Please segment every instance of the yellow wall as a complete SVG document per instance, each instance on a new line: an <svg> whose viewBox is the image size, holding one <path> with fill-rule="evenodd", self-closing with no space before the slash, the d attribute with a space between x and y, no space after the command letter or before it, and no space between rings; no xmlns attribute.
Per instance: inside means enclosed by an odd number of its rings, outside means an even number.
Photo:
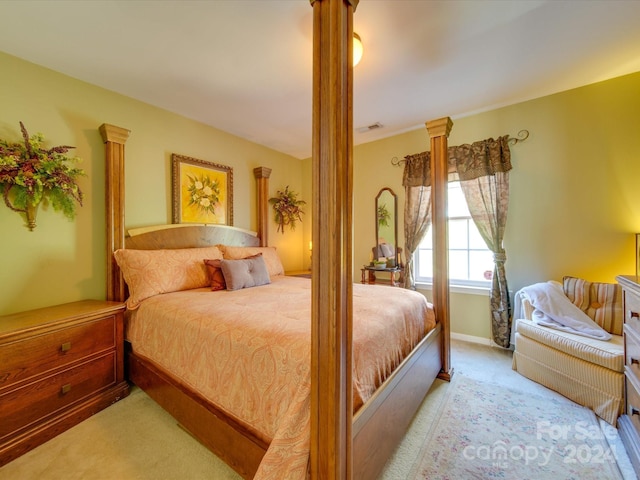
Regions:
<svg viewBox="0 0 640 480"><path fill-rule="evenodd" d="M80 181L87 198L75 221L69 221L58 213L40 210L35 231L28 232L21 217L0 205L0 314L86 298L104 298L105 283L104 222L104 150L97 127L106 122L132 130L127 144L126 223L129 228L171 222L170 156L173 152L234 167L234 225L255 230L255 182L252 171L258 165L272 168L270 195L287 184L308 202L302 224L297 230L277 234L275 222L270 222L270 244L277 246L287 270L306 268L309 263L308 243L311 237L311 160L301 161L199 123L0 53L0 71L12 73L0 76L0 138L18 141L20 137L18 122L22 120L32 133L42 132L50 145L73 144L88 176ZM512 148L511 196L505 242L508 259L506 265L510 289L514 291L530 283L574 275L598 281L614 281L616 274L634 274L634 232L640 232L640 115L640 73L454 120L449 143L454 145L529 129L529 140ZM429 149L427 129L419 128L411 132L354 147L354 279L359 279L361 265L367 262L375 237L374 197L383 186L391 187L399 196L399 212L403 212L402 168L393 166L390 160ZM451 294L452 332L489 339L490 329L488 296ZM403 245L402 224L398 232Z"/></svg>
<svg viewBox="0 0 640 480"><path fill-rule="evenodd" d="M505 238L507 279L512 292L532 283L553 279L561 281L563 275L579 276L595 281L613 282L618 274L635 274L635 233L640 231L640 72L592 85L459 119L455 119L448 144L456 145L508 134L515 136L522 128L531 132L527 141L511 147L513 168L510 177L510 205ZM379 189L385 186L391 187L400 197L399 208L404 209L404 194L402 186L402 168L392 166L391 159L429 150L429 139L425 127L404 134L358 146L354 150L354 261L359 276L359 266L368 262L369 251L375 240L374 199ZM489 298L476 295L451 294L451 332L490 338ZM403 245L402 223L399 234Z"/></svg>
<svg viewBox="0 0 640 480"><path fill-rule="evenodd" d="M30 133L43 132L47 147L64 144L76 146L71 152L84 160L80 165L88 174L79 183L87 196L74 221L70 221L56 211L39 209L35 231L29 232L22 217L0 204L0 315L87 298L104 298L105 292L104 149L98 129L101 124L107 123L130 129L131 134L126 144L126 226L130 228L171 222L171 154L176 153L233 167L234 207L234 226L256 230L254 167L265 166L273 169L270 181L271 195L288 184L295 192L302 189L302 163L297 159L149 105L54 72L0 52L0 139L20 141L19 121L23 121ZM301 245L303 229L277 234L275 222L270 222L270 244L278 247L285 269L299 269L302 261Z"/></svg>

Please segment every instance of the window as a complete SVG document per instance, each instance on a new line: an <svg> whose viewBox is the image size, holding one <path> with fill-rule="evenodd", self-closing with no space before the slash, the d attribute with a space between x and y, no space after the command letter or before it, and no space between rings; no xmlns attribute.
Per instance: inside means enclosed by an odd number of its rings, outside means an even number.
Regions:
<svg viewBox="0 0 640 480"><path fill-rule="evenodd" d="M452 285L484 287L489 286L494 268L493 255L480 235L471 217L459 181L448 182L448 223L449 278ZM415 278L417 282L426 283L432 283L433 269L432 231L430 227L414 255L415 271Z"/></svg>

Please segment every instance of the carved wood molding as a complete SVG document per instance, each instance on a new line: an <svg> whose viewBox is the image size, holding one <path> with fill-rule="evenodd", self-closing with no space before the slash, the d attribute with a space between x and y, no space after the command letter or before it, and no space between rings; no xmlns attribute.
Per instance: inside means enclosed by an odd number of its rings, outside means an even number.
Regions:
<svg viewBox="0 0 640 480"><path fill-rule="evenodd" d="M257 233L260 240L260 246L268 246L268 219L269 215L268 208L269 186L269 179L272 169L265 167L258 167L254 169L254 175L257 181Z"/></svg>
<svg viewBox="0 0 640 480"><path fill-rule="evenodd" d="M114 251L125 246L124 239L125 235L124 216L125 189L124 174L124 164L125 154L124 145L128 138L130 133L127 129L107 124L103 124L98 128L105 144L105 166L106 172L105 181L106 205L106 238L107 272L107 285L106 300L125 301L125 287L122 275L113 255Z"/></svg>
<svg viewBox="0 0 640 480"><path fill-rule="evenodd" d="M443 340L442 351L442 368L438 377L449 381L454 371L451 367L450 350L450 319L449 296L448 259L448 228L446 215L447 209L448 161L448 136L454 123L447 117L425 122L430 137L431 165L432 224L433 228L433 271L439 273L433 277L433 303L437 320L441 323Z"/></svg>
<svg viewBox="0 0 640 480"><path fill-rule="evenodd" d="M310 468L312 479L350 479L353 475L352 448L352 354L351 347L352 325L352 255L351 251L353 175L352 157L353 139L352 111L353 69L352 63L353 35L353 6L346 0L322 0L312 2L314 18L313 49L313 94L312 203L313 219L312 302L311 364L312 368Z"/></svg>

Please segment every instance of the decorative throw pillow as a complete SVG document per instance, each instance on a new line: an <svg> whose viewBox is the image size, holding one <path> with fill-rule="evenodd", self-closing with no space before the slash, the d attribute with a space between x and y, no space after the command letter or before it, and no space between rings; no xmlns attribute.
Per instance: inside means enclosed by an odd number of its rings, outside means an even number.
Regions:
<svg viewBox="0 0 640 480"><path fill-rule="evenodd" d="M232 260L237 259L243 259L256 254L262 253L268 271L270 276L284 275L284 268L275 247L242 247L222 245L217 245L222 251L224 258Z"/></svg>
<svg viewBox="0 0 640 480"><path fill-rule="evenodd" d="M270 283L270 278L265 261L262 255L258 255L253 258L249 258L238 260L221 260L221 268L226 284L227 290L235 290L268 284Z"/></svg>
<svg viewBox="0 0 640 480"><path fill-rule="evenodd" d="M213 291L222 290L226 289L226 284L222 273L221 266L222 259L205 259L204 262L207 267L210 281L211 290Z"/></svg>
<svg viewBox="0 0 640 480"><path fill-rule="evenodd" d="M622 289L620 285L611 283L591 282L579 278L568 276L563 277L563 291L570 301L583 311L601 327L608 332L615 335L622 335L623 317L622 294Z"/></svg>
<svg viewBox="0 0 640 480"><path fill-rule="evenodd" d="M209 276L211 289L212 291L223 290L227 288L223 273L222 274L221 265L222 259L205 259L204 262L207 267ZM262 252L257 254L246 258L256 258L262 256Z"/></svg>
<svg viewBox="0 0 640 480"><path fill-rule="evenodd" d="M129 297L125 303L130 310L136 309L143 300L154 295L209 286L210 282L204 259L222 259L222 253L216 246L197 248L146 250L120 249L115 251L114 256L121 270L129 290Z"/></svg>

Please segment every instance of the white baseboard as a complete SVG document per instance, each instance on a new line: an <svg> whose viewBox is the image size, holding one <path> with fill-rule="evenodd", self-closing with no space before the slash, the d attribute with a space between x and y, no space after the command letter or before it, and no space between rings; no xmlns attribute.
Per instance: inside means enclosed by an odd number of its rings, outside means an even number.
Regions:
<svg viewBox="0 0 640 480"><path fill-rule="evenodd" d="M450 334L451 339L459 340L472 343L476 343L490 346L492 342L489 338L485 338L452 332Z"/></svg>

